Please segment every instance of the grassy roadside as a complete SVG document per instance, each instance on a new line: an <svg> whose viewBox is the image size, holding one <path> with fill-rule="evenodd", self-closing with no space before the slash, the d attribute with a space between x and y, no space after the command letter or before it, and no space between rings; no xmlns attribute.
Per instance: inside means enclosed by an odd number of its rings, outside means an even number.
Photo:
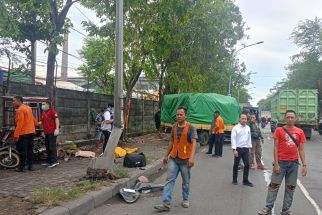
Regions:
<svg viewBox="0 0 322 215"><path fill-rule="evenodd" d="M31 196L30 201L34 204L40 204L48 206L55 206L60 205L65 202L76 198L85 193L89 191L97 190L104 186L110 186L112 180L99 180L95 181L85 180L71 187L57 187L51 188L49 187L43 188L38 191L34 192ZM124 178L129 176L128 170L120 166L118 164L114 170L114 173L117 178Z"/></svg>

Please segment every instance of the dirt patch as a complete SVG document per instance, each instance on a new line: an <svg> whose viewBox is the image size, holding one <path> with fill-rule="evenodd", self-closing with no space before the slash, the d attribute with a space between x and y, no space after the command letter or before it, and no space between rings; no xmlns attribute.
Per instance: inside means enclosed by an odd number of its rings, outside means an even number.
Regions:
<svg viewBox="0 0 322 215"><path fill-rule="evenodd" d="M4 197L0 197L0 215L34 215L38 214L36 213L37 207L31 203L30 202L18 197L8 196L2 196Z"/></svg>

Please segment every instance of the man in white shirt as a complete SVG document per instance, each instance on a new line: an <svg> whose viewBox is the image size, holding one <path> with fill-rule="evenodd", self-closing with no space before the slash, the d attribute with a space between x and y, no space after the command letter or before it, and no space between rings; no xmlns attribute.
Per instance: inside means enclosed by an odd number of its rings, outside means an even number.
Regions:
<svg viewBox="0 0 322 215"><path fill-rule="evenodd" d="M237 180L238 174L238 167L240 160L241 159L242 159L244 164L243 179L243 185L253 187L253 184L248 180L249 170L249 148L252 148L251 137L250 127L246 124L247 122L247 115L245 114L241 114L240 117L240 121L237 125L233 127L231 134L231 145L233 152L234 157L233 176L233 184L236 185L238 184Z"/></svg>
<svg viewBox="0 0 322 215"><path fill-rule="evenodd" d="M103 153L104 153L107 143L113 127L113 118L114 120L113 109L114 106L111 102L109 105L108 103L108 107L105 111L103 115L103 119L101 125L101 130L104 135Z"/></svg>

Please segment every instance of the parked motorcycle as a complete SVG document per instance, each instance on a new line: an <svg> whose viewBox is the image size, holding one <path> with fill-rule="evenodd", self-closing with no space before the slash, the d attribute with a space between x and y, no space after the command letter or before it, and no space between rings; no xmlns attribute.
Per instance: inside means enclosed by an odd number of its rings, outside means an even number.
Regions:
<svg viewBox="0 0 322 215"><path fill-rule="evenodd" d="M8 129L3 130L5 131L0 132L0 166L4 167L5 168L16 168L19 164L20 163L19 152L14 148L15 144L14 139L13 141L12 135L14 128L10 128Z"/></svg>

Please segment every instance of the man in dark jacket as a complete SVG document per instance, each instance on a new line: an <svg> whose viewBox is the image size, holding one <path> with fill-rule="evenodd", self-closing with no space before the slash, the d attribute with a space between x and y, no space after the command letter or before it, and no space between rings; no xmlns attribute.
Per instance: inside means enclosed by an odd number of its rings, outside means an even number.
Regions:
<svg viewBox="0 0 322 215"><path fill-rule="evenodd" d="M253 113L251 113L250 116L249 126L251 131L252 147L250 150L250 155L249 159L250 168L254 169L255 168L257 163L257 169L264 169L264 165L262 163L261 159L262 153L262 149L261 144L264 143L264 139L261 133L260 129L257 124L256 117L257 116ZM254 156L256 160L256 165L254 162Z"/></svg>

